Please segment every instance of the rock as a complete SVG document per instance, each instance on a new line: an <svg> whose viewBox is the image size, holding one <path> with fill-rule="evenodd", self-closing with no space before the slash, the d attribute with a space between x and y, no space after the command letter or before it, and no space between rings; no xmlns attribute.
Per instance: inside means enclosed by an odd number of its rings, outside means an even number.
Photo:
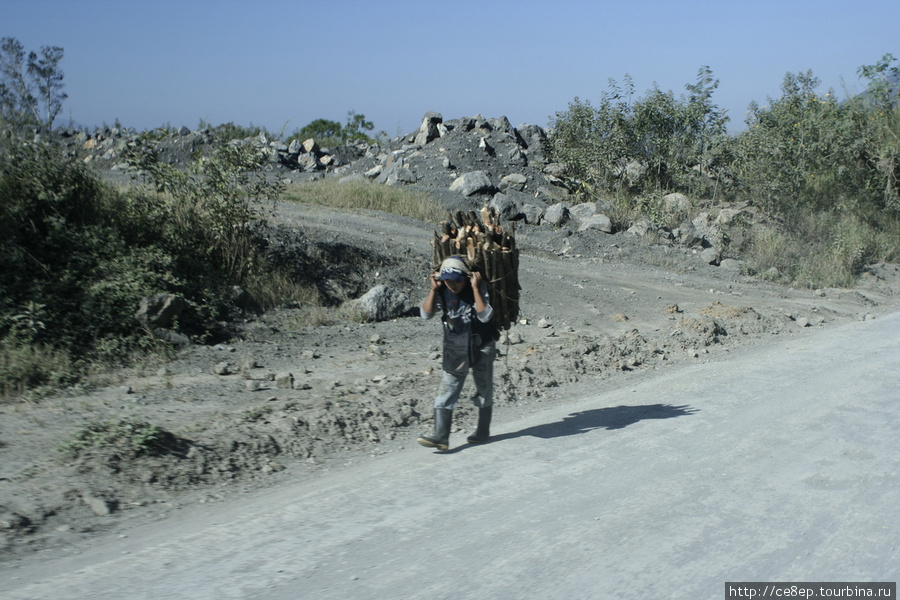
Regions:
<svg viewBox="0 0 900 600"><path fill-rule="evenodd" d="M257 380L251 379L245 381L245 387L247 391L254 392L260 390L260 382Z"/></svg>
<svg viewBox="0 0 900 600"><path fill-rule="evenodd" d="M495 209L501 220L517 220L523 217L522 204L530 199L527 195L510 189L507 193L497 193L488 204L489 207Z"/></svg>
<svg viewBox="0 0 900 600"><path fill-rule="evenodd" d="M543 222L555 227L561 226L567 222L570 217L568 205L565 203L558 203L547 208L542 217Z"/></svg>
<svg viewBox="0 0 900 600"><path fill-rule="evenodd" d="M718 251L713 248L707 248L702 251L700 256L704 263L711 265L717 265L720 260L720 255Z"/></svg>
<svg viewBox="0 0 900 600"><path fill-rule="evenodd" d="M527 183L527 180L526 176L520 173L514 173L503 176L498 187L501 192L511 189L519 192L523 192Z"/></svg>
<svg viewBox="0 0 900 600"><path fill-rule="evenodd" d="M521 213L526 223L535 225L540 224L543 220L547 207L545 203L535 200L525 204L521 207Z"/></svg>
<svg viewBox="0 0 900 600"><path fill-rule="evenodd" d="M443 121L443 116L439 113L429 111L424 116L419 130L414 139L414 143L423 146L436 138L440 137L440 131L438 127Z"/></svg>
<svg viewBox="0 0 900 600"><path fill-rule="evenodd" d="M805 317L801 317L796 319L797 324L801 327L804 328L809 326L810 324L809 319Z"/></svg>
<svg viewBox="0 0 900 600"><path fill-rule="evenodd" d="M670 193L663 197L664 206L667 212L677 212L681 211L685 212L690 210L692 205L689 199L683 194L675 192L677 193Z"/></svg>
<svg viewBox="0 0 900 600"><path fill-rule="evenodd" d="M703 212L698 215L692 222L696 234L704 240L710 245L716 247L720 247L724 234L720 225L711 219L709 213Z"/></svg>
<svg viewBox="0 0 900 600"><path fill-rule="evenodd" d="M609 217L603 214L597 214L585 219L580 220L578 231L585 231L591 229L595 229L607 233L613 233L613 226Z"/></svg>
<svg viewBox="0 0 900 600"><path fill-rule="evenodd" d="M390 186L404 184L414 184L418 180L411 170L400 162L391 165L384 169L375 182Z"/></svg>
<svg viewBox="0 0 900 600"><path fill-rule="evenodd" d="M280 389L292 389L294 385L294 377L292 373L288 372L280 372L276 373L274 382L276 387Z"/></svg>
<svg viewBox="0 0 900 600"><path fill-rule="evenodd" d="M543 167L543 172L551 177L556 178L560 178L566 175L566 166L561 163L549 163Z"/></svg>
<svg viewBox="0 0 900 600"><path fill-rule="evenodd" d="M568 191L560 187L551 185L549 186L539 186L537 190L537 197L552 203L557 203L566 201L569 199L569 195Z"/></svg>
<svg viewBox="0 0 900 600"><path fill-rule="evenodd" d="M725 208L720 210L715 220L715 224L726 225L731 224L737 217L741 215L745 211Z"/></svg>
<svg viewBox="0 0 900 600"><path fill-rule="evenodd" d="M159 328L168 329L187 307L187 302L180 296L164 293L150 297L144 298L135 314L135 318L143 325L152 328Z"/></svg>
<svg viewBox="0 0 900 600"><path fill-rule="evenodd" d="M472 171L459 176L450 186L450 191L458 191L467 196L471 196L477 193L490 192L493 188L491 181L483 171Z"/></svg>
<svg viewBox="0 0 900 600"><path fill-rule="evenodd" d="M743 262L739 260L729 258L721 260L720 267L727 270L737 271L741 271L743 268Z"/></svg>
<svg viewBox="0 0 900 600"><path fill-rule="evenodd" d="M216 364L213 369L214 374L224 376L232 374L232 370L231 365L227 362L223 361Z"/></svg>
<svg viewBox="0 0 900 600"><path fill-rule="evenodd" d="M672 233L676 241L684 246L692 247L702 244L703 240L702 236L698 234L696 229L691 222L686 222L681 224L678 228L674 229Z"/></svg>
<svg viewBox="0 0 900 600"><path fill-rule="evenodd" d="M362 318L369 321L383 321L410 314L416 308L406 294L384 285L380 284L370 289L363 297L344 303L348 308L359 313Z"/></svg>
<svg viewBox="0 0 900 600"><path fill-rule="evenodd" d="M594 216L597 212L597 206L595 202L586 202L573 206L570 210L571 217L577 220L583 220Z"/></svg>
<svg viewBox="0 0 900 600"><path fill-rule="evenodd" d="M626 232L626 233L641 238L648 237L655 234L658 228L653 222L648 219L640 219L630 226Z"/></svg>
<svg viewBox="0 0 900 600"><path fill-rule="evenodd" d="M109 516L112 512L114 508L114 505L106 500L92 495L88 493L84 493L81 498L87 506L98 516Z"/></svg>
<svg viewBox="0 0 900 600"><path fill-rule="evenodd" d="M634 160L630 160L624 165L623 172L624 177L631 183L636 183L649 170L649 165L644 162Z"/></svg>

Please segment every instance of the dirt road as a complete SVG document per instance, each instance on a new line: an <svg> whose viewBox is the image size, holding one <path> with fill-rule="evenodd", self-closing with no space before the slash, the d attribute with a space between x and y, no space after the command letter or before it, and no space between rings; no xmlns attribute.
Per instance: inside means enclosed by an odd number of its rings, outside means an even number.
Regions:
<svg viewBox="0 0 900 600"><path fill-rule="evenodd" d="M2 569L0 593L5 599L258 598L376 599L401 598L722 598L725 581L897 581L900 570L900 464L896 442L900 419L900 312L876 320L854 323L735 352L725 359L663 371L598 395L586 396L511 420L498 413L494 443L437 454L415 446L330 473L246 495L215 506L185 508L167 520L96 540L78 556L47 558L36 555Z"/></svg>

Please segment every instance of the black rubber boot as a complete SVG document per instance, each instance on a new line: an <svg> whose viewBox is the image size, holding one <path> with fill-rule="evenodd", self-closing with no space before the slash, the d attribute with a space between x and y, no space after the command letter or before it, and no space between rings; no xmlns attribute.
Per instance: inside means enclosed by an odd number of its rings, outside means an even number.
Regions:
<svg viewBox="0 0 900 600"><path fill-rule="evenodd" d="M492 416L492 406L484 408L479 408L478 421L477 428L474 434L468 436L467 441L474 444L485 443L490 439L490 427Z"/></svg>
<svg viewBox="0 0 900 600"><path fill-rule="evenodd" d="M417 441L420 445L431 448L435 448L442 451L449 450L449 438L452 415L452 410L440 408L436 408L434 418L435 422L434 435L418 437Z"/></svg>

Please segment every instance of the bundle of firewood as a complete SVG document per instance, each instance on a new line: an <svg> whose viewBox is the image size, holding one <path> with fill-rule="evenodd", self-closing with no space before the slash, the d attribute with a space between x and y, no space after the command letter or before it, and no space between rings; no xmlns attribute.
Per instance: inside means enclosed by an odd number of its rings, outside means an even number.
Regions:
<svg viewBox="0 0 900 600"><path fill-rule="evenodd" d="M470 269L479 271L487 284L494 313L493 321L499 329L508 330L518 317L519 307L518 252L514 237L514 226L504 231L497 213L494 209L484 206L478 214L473 210L465 212L448 213L448 219L441 222L441 232L434 232L433 247L433 261L436 270L445 258L455 256L462 258Z"/></svg>

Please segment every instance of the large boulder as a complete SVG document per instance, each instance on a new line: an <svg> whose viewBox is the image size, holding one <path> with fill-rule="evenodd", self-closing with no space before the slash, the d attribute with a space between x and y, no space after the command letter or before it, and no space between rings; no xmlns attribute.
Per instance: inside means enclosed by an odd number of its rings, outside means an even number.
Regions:
<svg viewBox="0 0 900 600"><path fill-rule="evenodd" d="M471 196L477 193L485 193L493 190L493 186L487 175L482 171L472 171L459 176L451 185L449 189L452 191L458 191L466 196Z"/></svg>
<svg viewBox="0 0 900 600"><path fill-rule="evenodd" d="M414 139L414 143L423 146L429 142L439 137L441 133L439 126L443 121L443 116L439 113L429 111L424 116L419 130Z"/></svg>
<svg viewBox="0 0 900 600"><path fill-rule="evenodd" d="M364 319L370 321L383 321L408 315L414 311L415 307L406 294L382 284L378 284L358 299L350 301L344 305L356 312Z"/></svg>

